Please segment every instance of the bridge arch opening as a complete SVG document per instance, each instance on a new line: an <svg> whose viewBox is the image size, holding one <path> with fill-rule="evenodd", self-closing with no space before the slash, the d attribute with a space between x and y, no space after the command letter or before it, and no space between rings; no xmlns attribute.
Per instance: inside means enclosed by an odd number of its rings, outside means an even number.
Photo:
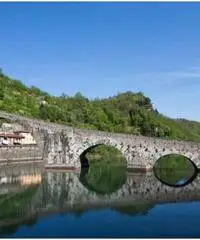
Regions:
<svg viewBox="0 0 200 240"><path fill-rule="evenodd" d="M102 143L98 143L98 144L93 145L85 149L80 155L81 168L87 168L91 165L89 164L105 164L115 166L126 166L127 162L125 157L118 148L108 145Z"/></svg>
<svg viewBox="0 0 200 240"><path fill-rule="evenodd" d="M198 173L198 171L197 167L192 160L187 157L183 155L177 154L168 154L159 158L154 165L153 168L154 173L155 177L163 183L169 186L178 187L182 187L186 185L191 183L196 177Z"/></svg>
<svg viewBox="0 0 200 240"><path fill-rule="evenodd" d="M126 159L119 150L111 146L107 146L103 144L97 144L92 146L91 146L84 151L80 156L81 166L80 182L89 190L101 195L110 194L116 191L122 187L126 182L127 177L126 164Z"/></svg>

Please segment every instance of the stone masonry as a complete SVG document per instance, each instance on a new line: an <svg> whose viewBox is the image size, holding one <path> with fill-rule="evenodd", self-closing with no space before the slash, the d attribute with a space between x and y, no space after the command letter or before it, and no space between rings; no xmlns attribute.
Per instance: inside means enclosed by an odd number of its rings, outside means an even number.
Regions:
<svg viewBox="0 0 200 240"><path fill-rule="evenodd" d="M3 112L0 112L0 117L22 125L24 129L33 133L33 135L37 142L38 146L42 149L44 165L47 167L65 167L79 169L81 168L80 156L85 154L92 148L102 144L115 147L123 154L126 159L128 167L135 168L140 168L151 169L159 158L165 155L172 154L180 154L188 158L200 169L200 143L184 141L167 140L156 138L132 135L130 134L120 134L98 131L78 129L66 126L66 125L55 124L47 122L30 119L20 116Z"/></svg>
<svg viewBox="0 0 200 240"><path fill-rule="evenodd" d="M26 145L24 146L1 146L0 149L0 166L2 162L3 163L9 164L10 163L20 161L20 162L25 161L37 161L42 160L42 149L34 145Z"/></svg>

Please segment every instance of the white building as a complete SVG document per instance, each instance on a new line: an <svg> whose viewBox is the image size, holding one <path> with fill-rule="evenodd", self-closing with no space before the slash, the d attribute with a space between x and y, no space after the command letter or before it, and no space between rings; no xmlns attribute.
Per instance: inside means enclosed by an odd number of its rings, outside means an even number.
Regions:
<svg viewBox="0 0 200 240"><path fill-rule="evenodd" d="M16 134L10 133L0 133L0 145L4 145L4 146L9 145L22 144L20 143L23 138L24 140L24 136Z"/></svg>
<svg viewBox="0 0 200 240"><path fill-rule="evenodd" d="M36 144L36 142L33 137L33 136L30 132L26 131L18 131L14 132L14 133L23 137L23 138L20 139L20 144L24 145L25 144Z"/></svg>

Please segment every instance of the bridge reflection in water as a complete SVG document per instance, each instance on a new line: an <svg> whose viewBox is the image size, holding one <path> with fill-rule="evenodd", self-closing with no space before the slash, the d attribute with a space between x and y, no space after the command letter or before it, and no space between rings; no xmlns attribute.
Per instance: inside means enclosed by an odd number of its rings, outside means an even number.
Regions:
<svg viewBox="0 0 200 240"><path fill-rule="evenodd" d="M148 214L148 211L153 208L155 204L160 204L168 202L176 202L196 200L200 200L200 174L191 183L180 188L174 188L166 185L161 182L154 176L153 172L141 173L128 172L124 170L115 169L115 172L107 174L111 177L103 182L99 173L83 172L80 174L73 172L46 171L40 166L35 165L17 167L1 169L0 174L0 234L10 234L15 231L19 226L24 224L28 225L36 223L37 218L57 212L70 212L78 216L91 209L104 208L108 207L123 214L135 215L142 214Z"/></svg>

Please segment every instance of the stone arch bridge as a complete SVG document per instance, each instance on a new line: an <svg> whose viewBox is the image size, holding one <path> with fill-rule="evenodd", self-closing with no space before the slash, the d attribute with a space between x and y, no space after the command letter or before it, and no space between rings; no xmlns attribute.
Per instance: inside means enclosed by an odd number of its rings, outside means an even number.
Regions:
<svg viewBox="0 0 200 240"><path fill-rule="evenodd" d="M43 159L45 167L52 167L80 169L81 165L80 157L87 153L91 148L102 144L115 147L123 154L127 161L127 167L136 168L151 169L157 160L162 156L167 155L172 153L176 154L180 154L188 158L200 169L200 143L191 142L185 141L167 140L156 138L132 135L130 134L119 134L107 132L88 130L78 129L64 125L51 123L27 118L9 113L0 112L0 117L8 120L11 122L20 124L24 129L30 131L32 133L43 153Z"/></svg>

